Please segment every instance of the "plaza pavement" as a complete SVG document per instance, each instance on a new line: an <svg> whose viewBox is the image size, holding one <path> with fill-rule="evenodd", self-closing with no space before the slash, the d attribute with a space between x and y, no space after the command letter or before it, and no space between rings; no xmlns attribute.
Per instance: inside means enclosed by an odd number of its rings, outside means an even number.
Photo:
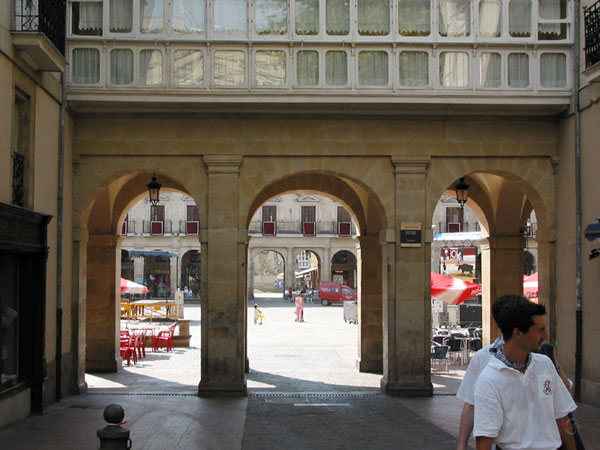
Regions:
<svg viewBox="0 0 600 450"><path fill-rule="evenodd" d="M50 407L44 415L30 417L0 431L0 449L99 449L96 431L106 425L102 418L103 409L108 404L117 403L123 406L127 423L123 426L131 431L132 448L137 449L346 449L455 449L461 405L455 395L465 367L452 366L449 375L433 374L434 396L430 398L390 398L379 392L381 375L360 373L355 369L359 327L343 322L343 308L338 305L324 307L319 304L306 304L304 323L294 322L294 306L281 298L258 298L249 302L248 353L250 368L247 378L249 396L242 398L209 399L196 397L200 368L200 306L186 305L185 314L190 320L191 348L151 352L135 366L125 367L115 374L88 374L86 378L89 388L86 394L66 398ZM581 404L576 414L587 450L600 449L600 409ZM256 301L266 316L262 325L252 325L252 306Z"/></svg>

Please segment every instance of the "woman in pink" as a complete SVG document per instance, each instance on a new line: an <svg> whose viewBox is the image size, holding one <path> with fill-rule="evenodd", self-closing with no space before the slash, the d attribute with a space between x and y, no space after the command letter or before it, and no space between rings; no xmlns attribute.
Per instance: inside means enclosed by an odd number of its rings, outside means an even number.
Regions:
<svg viewBox="0 0 600 450"><path fill-rule="evenodd" d="M303 322L303 305L304 301L302 295L299 293L295 299L296 311L296 321L299 322Z"/></svg>

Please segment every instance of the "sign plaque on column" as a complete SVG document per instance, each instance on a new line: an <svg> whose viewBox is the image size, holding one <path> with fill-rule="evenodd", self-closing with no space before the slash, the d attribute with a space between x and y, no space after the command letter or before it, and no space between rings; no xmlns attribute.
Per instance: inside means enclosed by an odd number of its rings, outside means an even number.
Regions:
<svg viewBox="0 0 600 450"><path fill-rule="evenodd" d="M406 222L402 222L401 224L400 243L401 247L422 247L422 236L421 223Z"/></svg>

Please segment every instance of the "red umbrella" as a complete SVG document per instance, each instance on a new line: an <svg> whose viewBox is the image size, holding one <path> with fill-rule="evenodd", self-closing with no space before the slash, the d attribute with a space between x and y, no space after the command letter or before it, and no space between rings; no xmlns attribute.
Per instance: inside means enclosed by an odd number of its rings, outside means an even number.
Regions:
<svg viewBox="0 0 600 450"><path fill-rule="evenodd" d="M481 293L481 285L479 284L448 276L432 272L431 275L431 297L435 299L440 300L448 304L457 305L474 296Z"/></svg>
<svg viewBox="0 0 600 450"><path fill-rule="evenodd" d="M538 273L537 272L529 276L525 275L523 277L523 295L531 301L537 303L538 301L539 279Z"/></svg>
<svg viewBox="0 0 600 450"><path fill-rule="evenodd" d="M145 294L149 292L149 289L145 286L123 278L120 278L120 287L121 293L128 294Z"/></svg>

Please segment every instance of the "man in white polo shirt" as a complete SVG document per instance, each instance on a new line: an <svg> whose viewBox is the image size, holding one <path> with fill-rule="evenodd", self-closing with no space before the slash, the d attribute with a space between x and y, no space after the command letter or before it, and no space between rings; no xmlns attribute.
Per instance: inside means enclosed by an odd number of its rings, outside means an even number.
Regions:
<svg viewBox="0 0 600 450"><path fill-rule="evenodd" d="M547 338L545 314L545 307L531 302L518 295L509 295L504 305L495 315L495 319L501 330L505 343L501 351L495 352L477 380L475 394L474 433L477 450L490 450L493 442L503 450L529 449L534 450L555 450L562 445L569 450L575 450L575 443L568 415L576 406L549 357L535 353Z"/></svg>

